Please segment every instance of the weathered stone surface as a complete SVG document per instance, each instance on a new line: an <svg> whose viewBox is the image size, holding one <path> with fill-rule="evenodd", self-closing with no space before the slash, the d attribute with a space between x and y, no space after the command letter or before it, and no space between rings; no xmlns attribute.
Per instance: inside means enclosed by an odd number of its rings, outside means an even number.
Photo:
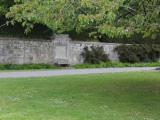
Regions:
<svg viewBox="0 0 160 120"><path fill-rule="evenodd" d="M113 61L117 61L119 60L118 58L118 54L115 52L114 51L115 47L119 45L119 44L104 43L94 42L80 42L76 41L78 42L71 42L70 47L70 52L71 50L70 55L70 59L69 59L71 64L76 64L83 63L83 59L81 55L82 52L84 47L89 46L87 47L96 46L103 46L104 50L106 53L107 54L109 55L109 59Z"/></svg>
<svg viewBox="0 0 160 120"><path fill-rule="evenodd" d="M76 64L83 63L83 59L81 55L81 51L82 52L84 47L89 46L103 46L105 51L109 56L110 60L114 61L118 61L118 56L116 52L114 52L114 48L120 44L101 43L97 42L86 42L72 41L69 37L68 35L56 35L53 40L39 40L33 39L27 40L29 39L11 38L0 38L0 64L36 64L40 63L51 64L68 64L72 65Z"/></svg>

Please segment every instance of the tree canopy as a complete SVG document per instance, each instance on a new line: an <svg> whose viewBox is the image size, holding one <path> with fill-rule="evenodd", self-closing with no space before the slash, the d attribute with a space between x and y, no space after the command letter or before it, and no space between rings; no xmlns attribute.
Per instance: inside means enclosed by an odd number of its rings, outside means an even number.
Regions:
<svg viewBox="0 0 160 120"><path fill-rule="evenodd" d="M141 34L145 37L151 36L154 40L160 31L160 1L158 0L101 0L15 0L15 4L11 7L9 12L5 16L12 19L11 23L19 22L22 23L22 26L26 27L26 32L29 32L33 28L35 23L43 24L47 26L57 33L60 33L72 31L80 32L87 31L89 32L91 36L101 37L101 35L105 35L111 37L117 37L130 36L136 33Z"/></svg>
<svg viewBox="0 0 160 120"><path fill-rule="evenodd" d="M14 4L14 0L0 0L0 15L4 15L8 12L9 8L10 7Z"/></svg>

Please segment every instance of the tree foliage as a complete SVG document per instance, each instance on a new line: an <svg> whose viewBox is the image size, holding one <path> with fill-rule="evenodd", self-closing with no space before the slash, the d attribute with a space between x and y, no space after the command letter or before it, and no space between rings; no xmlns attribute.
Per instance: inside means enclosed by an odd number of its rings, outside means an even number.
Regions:
<svg viewBox="0 0 160 120"><path fill-rule="evenodd" d="M26 27L26 32L29 32L33 27L35 23L40 23L46 25L54 31L58 33L68 32L71 31L75 31L79 32L88 31L92 36L101 37L103 34L113 38L113 37L117 37L128 36L132 35L135 33L139 33L144 35L144 37L152 36L152 38L156 38L156 36L160 31L160 2L157 0L99 0L15 0L16 4L12 6L6 16L9 18L12 18L12 25L16 22L21 22L24 27Z"/></svg>
<svg viewBox="0 0 160 120"><path fill-rule="evenodd" d="M14 0L0 0L0 15L4 15L7 11L8 13L9 7L10 7L14 4Z"/></svg>
<svg viewBox="0 0 160 120"><path fill-rule="evenodd" d="M154 39L159 36L160 30L160 1L158 0L126 0L123 5L119 11L118 18L118 24L121 25L126 26L126 29L127 27L129 31L133 31L133 33L139 33L144 35L144 37L148 37L150 36Z"/></svg>

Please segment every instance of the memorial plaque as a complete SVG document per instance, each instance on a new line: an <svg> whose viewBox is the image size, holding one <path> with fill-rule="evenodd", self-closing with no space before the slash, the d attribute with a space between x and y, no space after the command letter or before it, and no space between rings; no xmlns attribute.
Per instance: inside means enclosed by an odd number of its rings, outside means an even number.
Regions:
<svg viewBox="0 0 160 120"><path fill-rule="evenodd" d="M67 50L66 46L56 46L55 53L55 58L58 59L67 59Z"/></svg>

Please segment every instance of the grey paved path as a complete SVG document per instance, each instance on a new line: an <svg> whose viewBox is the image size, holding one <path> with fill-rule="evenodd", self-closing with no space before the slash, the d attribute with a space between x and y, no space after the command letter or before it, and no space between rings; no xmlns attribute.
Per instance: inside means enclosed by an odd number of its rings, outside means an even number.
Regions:
<svg viewBox="0 0 160 120"><path fill-rule="evenodd" d="M149 71L157 69L157 67L133 67L131 68L106 68L90 69L74 69L58 70L51 70L43 71L45 70L41 71L23 71L7 72L0 72L0 78L18 78L35 77L40 77L53 76L70 75L77 75L90 74L107 73L113 73L124 72L141 71Z"/></svg>

